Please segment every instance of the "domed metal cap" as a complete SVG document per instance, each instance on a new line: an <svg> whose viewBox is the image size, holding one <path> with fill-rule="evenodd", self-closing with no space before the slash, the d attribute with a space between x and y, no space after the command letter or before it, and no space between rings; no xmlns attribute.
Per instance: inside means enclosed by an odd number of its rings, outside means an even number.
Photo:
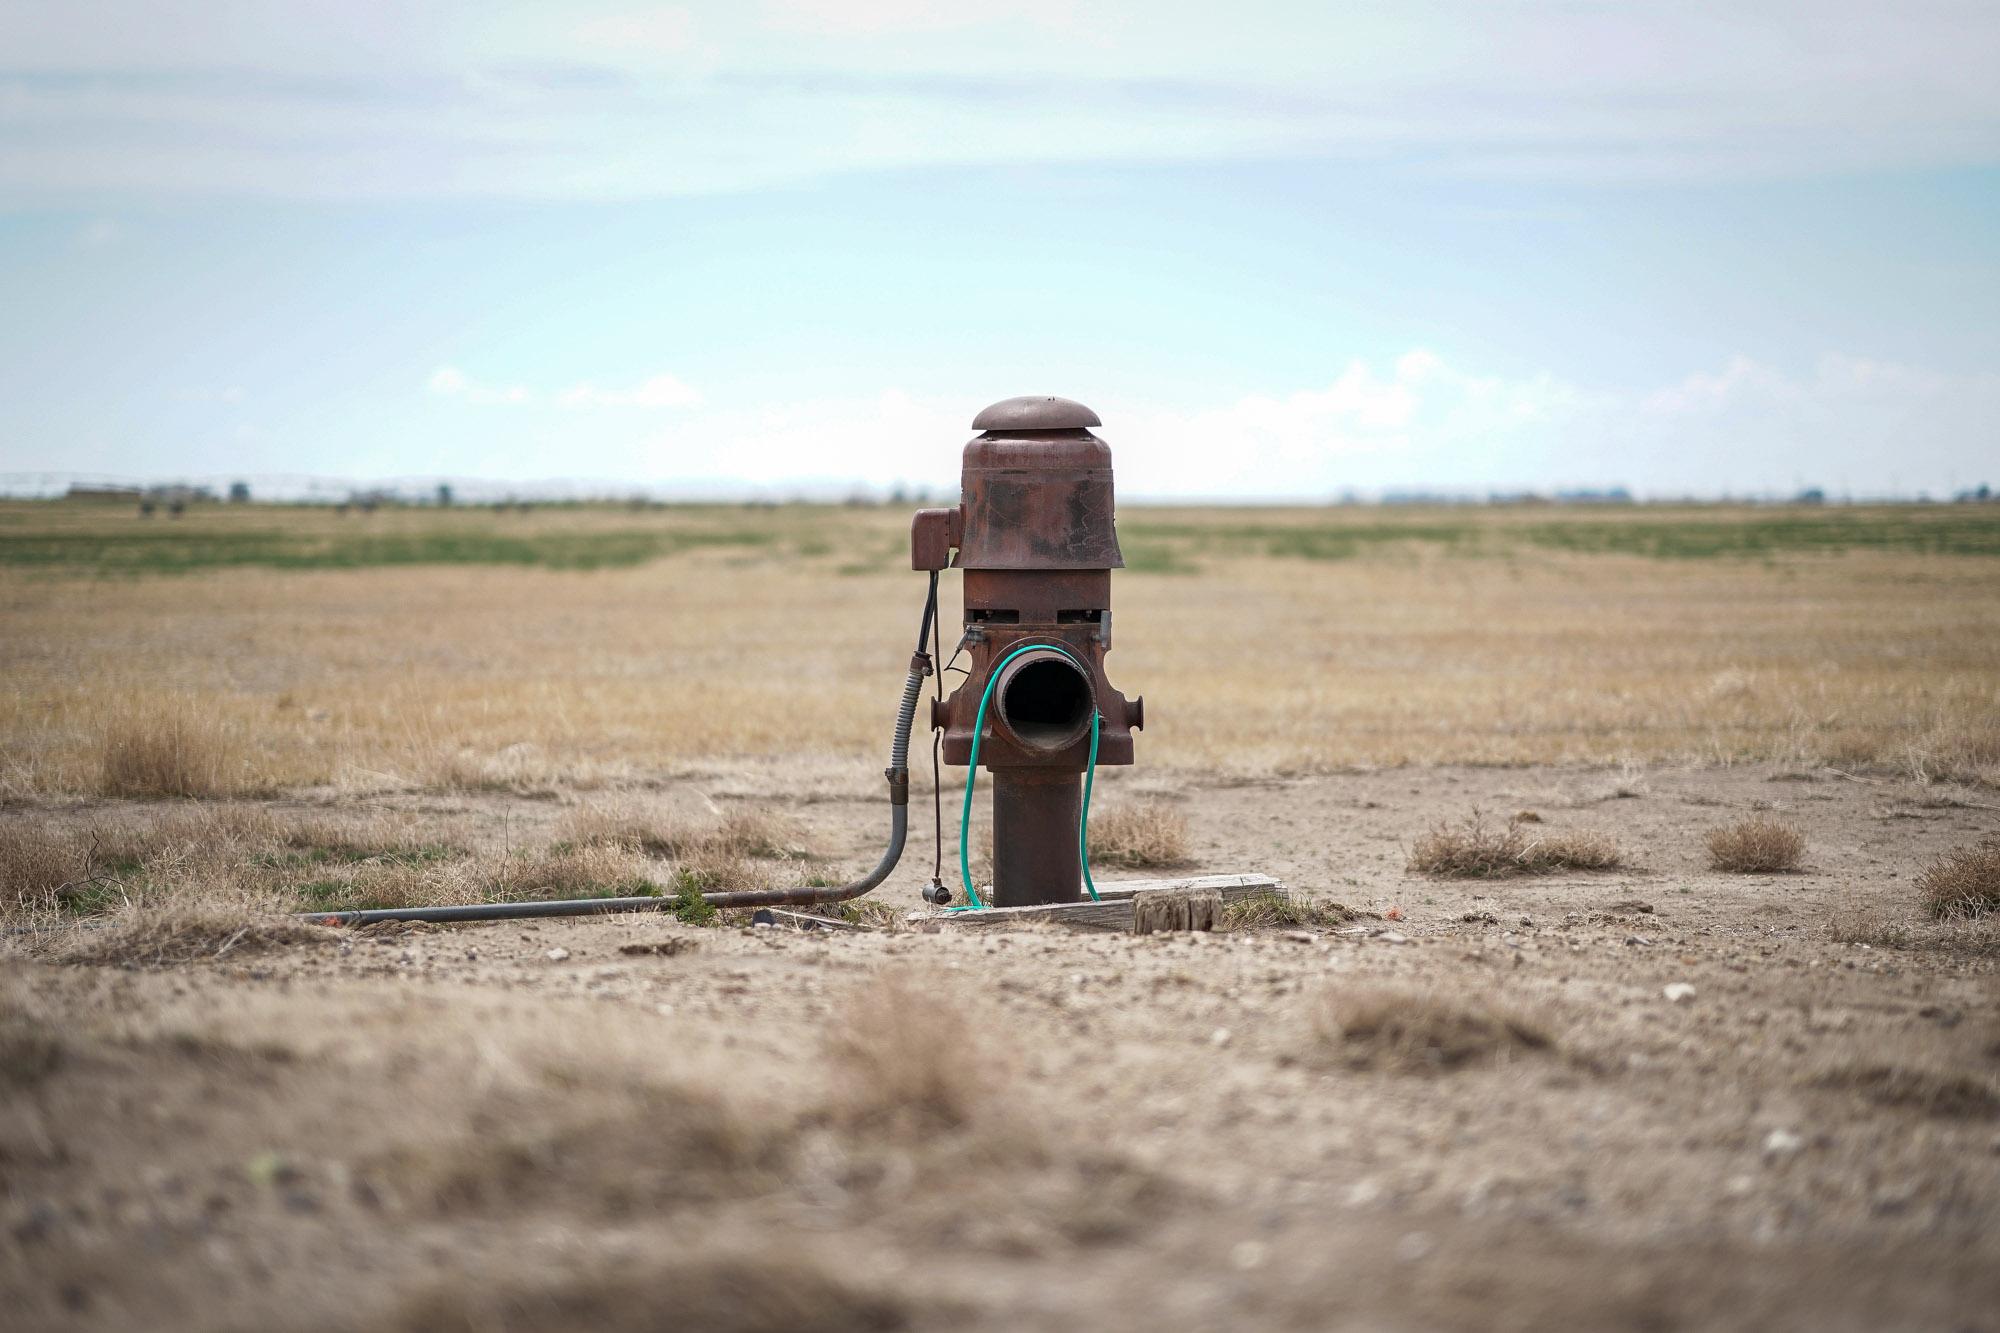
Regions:
<svg viewBox="0 0 2000 1333"><path fill-rule="evenodd" d="M1088 429L1102 424L1097 414L1086 406L1069 399L1051 396L1024 396L998 402L984 409L972 422L972 428L983 431Z"/></svg>

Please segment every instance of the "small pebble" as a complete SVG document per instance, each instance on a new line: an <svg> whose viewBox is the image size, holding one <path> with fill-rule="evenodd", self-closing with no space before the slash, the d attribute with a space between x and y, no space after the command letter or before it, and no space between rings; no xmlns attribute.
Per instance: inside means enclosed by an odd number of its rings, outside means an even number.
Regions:
<svg viewBox="0 0 2000 1333"><path fill-rule="evenodd" d="M1377 936L1381 942L1394 945L1407 944L1411 942L1408 937L1398 932L1386 931Z"/></svg>
<svg viewBox="0 0 2000 1333"><path fill-rule="evenodd" d="M1232 1038L1232 1031L1227 1028L1217 1028L1212 1032L1209 1040L1211 1045L1219 1048L1228 1044Z"/></svg>
<svg viewBox="0 0 2000 1333"><path fill-rule="evenodd" d="M559 962L567 960L571 955L566 948L556 947L547 951L546 956L550 961Z"/></svg>
<svg viewBox="0 0 2000 1333"><path fill-rule="evenodd" d="M1665 999L1672 1003L1682 1003L1694 1000L1697 991L1692 985L1682 982L1670 983L1664 988L1662 993Z"/></svg>
<svg viewBox="0 0 2000 1333"><path fill-rule="evenodd" d="M1763 1153L1768 1160L1784 1159L1794 1155L1805 1147L1805 1139L1795 1132L1782 1128L1775 1128L1768 1133L1763 1142Z"/></svg>

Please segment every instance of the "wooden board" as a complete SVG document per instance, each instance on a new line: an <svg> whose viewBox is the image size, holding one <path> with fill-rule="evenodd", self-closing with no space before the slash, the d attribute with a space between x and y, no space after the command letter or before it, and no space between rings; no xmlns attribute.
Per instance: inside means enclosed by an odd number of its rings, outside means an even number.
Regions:
<svg viewBox="0 0 2000 1333"><path fill-rule="evenodd" d="M1227 874L1099 884L1099 901L953 911L928 908L909 914L905 920L921 929L1008 928L1048 921L1075 929L1130 933L1134 914L1133 899L1140 894L1213 890L1224 904L1264 893L1285 892L1284 882L1267 875Z"/></svg>
<svg viewBox="0 0 2000 1333"><path fill-rule="evenodd" d="M1219 891L1212 889L1198 890L1161 890L1138 893L1131 899L1133 914L1131 929L1133 934L1148 934L1215 930L1222 915L1222 900Z"/></svg>

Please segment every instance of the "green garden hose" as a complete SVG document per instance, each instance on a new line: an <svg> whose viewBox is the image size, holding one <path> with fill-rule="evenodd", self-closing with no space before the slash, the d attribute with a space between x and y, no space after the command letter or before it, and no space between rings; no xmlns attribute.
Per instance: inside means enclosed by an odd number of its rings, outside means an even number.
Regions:
<svg viewBox="0 0 2000 1333"><path fill-rule="evenodd" d="M949 910L957 911L983 909L985 905L972 885L969 867L969 825L981 743L989 703L1002 670L1009 662L1026 653L1040 649L1060 652L1088 676L1089 671L1073 651L1059 644L1043 642L1018 645L992 668L981 698L975 721L959 835L961 880L969 903ZM1093 902L1100 900L1090 873L1087 837L1089 813L1102 718L1093 701L1089 749L1078 834L1078 846L1084 884Z"/></svg>

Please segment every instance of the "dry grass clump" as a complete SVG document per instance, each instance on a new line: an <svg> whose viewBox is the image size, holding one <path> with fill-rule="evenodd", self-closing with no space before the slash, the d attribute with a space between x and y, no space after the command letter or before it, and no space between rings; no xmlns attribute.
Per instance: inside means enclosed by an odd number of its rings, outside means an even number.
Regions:
<svg viewBox="0 0 2000 1333"><path fill-rule="evenodd" d="M633 807L591 806L573 811L564 822L563 835L569 841L588 844L608 844L666 859L683 860L705 855L777 859L809 858L812 854L793 819L756 808L738 808L721 815L691 816L683 812L646 812Z"/></svg>
<svg viewBox="0 0 2000 1333"><path fill-rule="evenodd" d="M1529 832L1518 818L1498 827L1487 822L1476 809L1461 825L1438 824L1414 841L1406 865L1410 870L1442 877L1481 878L1572 870L1599 870L1617 867L1623 858L1615 842L1603 833L1584 830Z"/></svg>
<svg viewBox="0 0 2000 1333"><path fill-rule="evenodd" d="M51 830L16 822L0 826L0 901L11 906L11 914L58 910L80 887L90 884L101 868L91 844L71 832Z"/></svg>
<svg viewBox="0 0 2000 1333"><path fill-rule="evenodd" d="M1941 1118L1989 1118L2000 1115L2000 1094L1989 1079L1957 1071L1897 1063L1858 1061L1829 1069L1812 1080L1816 1087L1855 1091L1882 1105L1907 1108Z"/></svg>
<svg viewBox="0 0 2000 1333"><path fill-rule="evenodd" d="M943 975L886 969L862 985L843 1010L844 1022L831 1039L830 1052L834 1081L833 1106L837 1115L852 1126L913 1132L965 1128L988 1116L1004 1083L1006 1061L994 1050L969 1006L963 1004Z"/></svg>
<svg viewBox="0 0 2000 1333"><path fill-rule="evenodd" d="M270 840L287 854L266 859L294 864L441 861L466 854L461 846L421 836L414 825L378 814L362 820L346 819L306 818L285 822L272 821Z"/></svg>
<svg viewBox="0 0 2000 1333"><path fill-rule="evenodd" d="M245 905L222 900L163 898L133 903L98 927L78 927L65 936L52 951L56 961L77 964L129 966L166 966L245 956L288 945L327 943L339 938L334 932L285 916L267 914Z"/></svg>
<svg viewBox="0 0 2000 1333"><path fill-rule="evenodd" d="M1088 833L1089 856L1093 864L1133 868L1162 868L1186 865L1190 862L1188 823L1185 813L1167 801L1151 800L1120 806L1093 816Z"/></svg>
<svg viewBox="0 0 2000 1333"><path fill-rule="evenodd" d="M425 1189L430 1204L442 1212L489 1213L544 1206L587 1209L612 1217L631 1216L677 1202L732 1197L755 1191L778 1165L789 1143L780 1119L750 1112L714 1090L691 1083L657 1082L609 1090L587 1074L564 1077L553 1069L547 1075L565 1086L561 1107L552 1105L546 1088L497 1094L473 1113L474 1132L442 1155L403 1163L403 1177Z"/></svg>
<svg viewBox="0 0 2000 1333"><path fill-rule="evenodd" d="M542 1282L524 1281L512 1275L496 1282L477 1275L453 1275L407 1301L388 1326L404 1333L541 1333L545 1330L589 1329L602 1333L648 1333L671 1328L704 1330L708 1333L791 1333L802 1328L832 1333L884 1333L909 1327L912 1315L904 1296L860 1288L800 1254L746 1256L723 1252L679 1255L614 1266L598 1264Z"/></svg>
<svg viewBox="0 0 2000 1333"><path fill-rule="evenodd" d="M2000 842L1988 842L1975 847L1955 849L1927 867L1917 879L1916 885L1922 905L1934 918L1942 920L1973 918L2000 911Z"/></svg>
<svg viewBox="0 0 2000 1333"><path fill-rule="evenodd" d="M1363 914L1336 902L1317 902L1285 890L1266 890L1225 904L1218 925L1221 930L1242 930L1272 927L1310 928L1330 928L1348 924Z"/></svg>
<svg viewBox="0 0 2000 1333"><path fill-rule="evenodd" d="M511 854L500 859L487 884L487 897L497 901L596 896L635 896L658 890L657 884L648 875L651 868L644 858L617 846L556 844L536 852Z"/></svg>
<svg viewBox="0 0 2000 1333"><path fill-rule="evenodd" d="M0 990L0 1089L25 1089L39 1083L57 1068L69 1052L60 1030L39 1007L28 1000L24 988L9 987Z"/></svg>
<svg viewBox="0 0 2000 1333"><path fill-rule="evenodd" d="M148 881L201 876L213 885L234 883L250 850L269 845L276 822L264 811L233 805L212 806L188 804L134 821L61 828L15 821L0 827L0 917L30 924L38 918L101 914L146 896Z"/></svg>
<svg viewBox="0 0 2000 1333"><path fill-rule="evenodd" d="M1359 1069L1375 1068L1399 1072L1442 1072L1476 1064L1502 1061L1517 1053L1551 1050L1555 1041L1543 1026L1531 1018L1500 1006L1398 984L1330 985L1310 1011L1311 1055L1320 1060Z"/></svg>
<svg viewBox="0 0 2000 1333"><path fill-rule="evenodd" d="M101 734L97 791L104 796L137 798L204 798L228 794L244 787L245 760L226 733L211 720L181 707L158 713L136 713L114 719Z"/></svg>
<svg viewBox="0 0 2000 1333"><path fill-rule="evenodd" d="M1866 945L1872 948L1905 948L1913 943L1916 935L1908 925L1886 919L1878 910L1862 905L1851 905L1833 910L1828 919L1828 938L1835 943L1854 945Z"/></svg>
<svg viewBox="0 0 2000 1333"><path fill-rule="evenodd" d="M1741 873L1771 873L1796 869L1806 845L1804 834L1794 827L1768 817L1756 816L1708 832L1706 843L1712 867L1719 870Z"/></svg>

